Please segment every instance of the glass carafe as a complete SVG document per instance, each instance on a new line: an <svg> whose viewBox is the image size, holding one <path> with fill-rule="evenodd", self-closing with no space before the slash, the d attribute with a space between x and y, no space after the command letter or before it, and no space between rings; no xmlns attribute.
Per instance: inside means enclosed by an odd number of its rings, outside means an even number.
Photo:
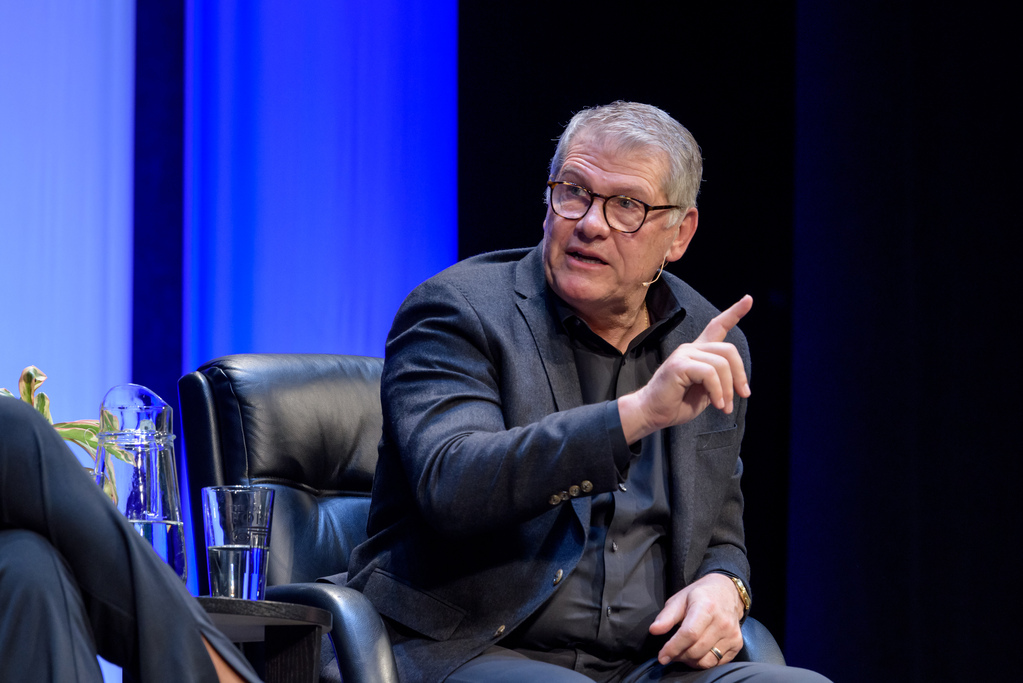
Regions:
<svg viewBox="0 0 1023 683"><path fill-rule="evenodd" d="M134 527L184 581L187 574L185 541L174 453L173 409L151 390L135 383L114 386L104 397L101 408L96 480Z"/></svg>

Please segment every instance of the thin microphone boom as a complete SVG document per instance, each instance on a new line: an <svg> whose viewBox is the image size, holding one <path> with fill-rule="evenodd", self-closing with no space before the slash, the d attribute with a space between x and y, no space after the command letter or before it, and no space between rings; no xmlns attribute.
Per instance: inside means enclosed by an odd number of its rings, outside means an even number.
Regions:
<svg viewBox="0 0 1023 683"><path fill-rule="evenodd" d="M666 252L664 259L662 260L662 264L654 278L650 281L641 283L643 286L648 287L658 280L661 275L666 264L667 257L668 253Z"/></svg>
<svg viewBox="0 0 1023 683"><path fill-rule="evenodd" d="M647 288L659 279L667 262L667 258L671 251L671 247L669 245L669 249L665 253L661 266L654 278L650 281L640 283ZM676 239L680 232L682 226L680 224L676 232Z"/></svg>

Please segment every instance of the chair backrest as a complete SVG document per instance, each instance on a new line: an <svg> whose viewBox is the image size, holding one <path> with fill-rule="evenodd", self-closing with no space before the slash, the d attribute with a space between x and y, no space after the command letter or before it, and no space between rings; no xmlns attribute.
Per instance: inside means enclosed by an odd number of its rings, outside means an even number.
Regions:
<svg viewBox="0 0 1023 683"><path fill-rule="evenodd" d="M201 594L208 594L200 492L205 485L264 484L276 489L268 577L269 585L309 581L346 570L350 551L366 537L366 523L382 422L379 388L383 361L378 358L323 354L239 354L214 359L178 381L194 538Z"/></svg>

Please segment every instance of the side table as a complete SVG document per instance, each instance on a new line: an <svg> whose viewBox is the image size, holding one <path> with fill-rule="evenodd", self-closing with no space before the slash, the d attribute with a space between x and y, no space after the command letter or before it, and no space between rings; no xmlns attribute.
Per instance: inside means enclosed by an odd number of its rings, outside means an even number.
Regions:
<svg viewBox="0 0 1023 683"><path fill-rule="evenodd" d="M331 628L332 618L328 611L310 606L270 601L253 601L233 598L199 597L198 601L211 618L214 624L231 641L238 644L264 642L263 661L264 669L261 673L267 683L317 683L319 675L321 636Z"/></svg>

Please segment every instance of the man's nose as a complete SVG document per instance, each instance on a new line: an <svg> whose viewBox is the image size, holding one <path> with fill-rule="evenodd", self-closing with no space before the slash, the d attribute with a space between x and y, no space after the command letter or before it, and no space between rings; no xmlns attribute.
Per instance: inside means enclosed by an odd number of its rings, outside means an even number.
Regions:
<svg viewBox="0 0 1023 683"><path fill-rule="evenodd" d="M576 229L589 237L598 237L610 234L611 229L607 222L604 212L604 199L600 197L594 197L588 210L577 222Z"/></svg>

